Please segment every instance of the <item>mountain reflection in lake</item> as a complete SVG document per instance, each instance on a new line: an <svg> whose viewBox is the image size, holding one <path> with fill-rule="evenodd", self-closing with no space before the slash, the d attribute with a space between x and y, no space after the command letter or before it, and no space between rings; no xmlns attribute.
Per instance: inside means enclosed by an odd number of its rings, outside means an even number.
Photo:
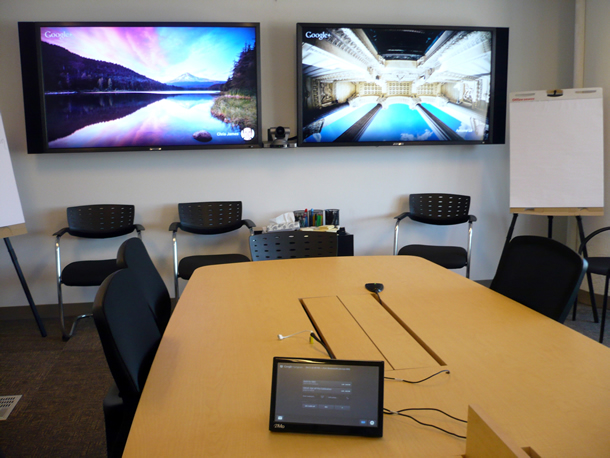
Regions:
<svg viewBox="0 0 610 458"><path fill-rule="evenodd" d="M58 94L46 94L46 105L48 124L49 148L86 148L160 146L202 146L192 135L201 130L207 130L212 136L212 140L204 145L244 144L239 127L234 127L213 117L209 111L218 93L191 92L185 93L137 93Z"/></svg>

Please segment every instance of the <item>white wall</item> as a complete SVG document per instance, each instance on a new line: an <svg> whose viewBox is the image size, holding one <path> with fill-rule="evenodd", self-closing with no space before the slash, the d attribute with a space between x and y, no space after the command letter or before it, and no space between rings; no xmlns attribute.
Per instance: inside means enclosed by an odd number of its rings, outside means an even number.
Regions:
<svg viewBox="0 0 610 458"><path fill-rule="evenodd" d="M606 0L585 0L585 43L584 66L584 87L602 87L604 91L604 145L605 159L604 163L605 173L605 196L606 210L604 216L588 217L583 217L583 223L585 234L589 234L599 228L610 225L610 215L608 211L608 203L610 203L610 187L607 180L610 174L610 57L607 50L610 45L610 28L608 28L608 18L610 18L610 3ZM610 231L593 239L587 246L589 255L596 256L610 256ZM568 241L574 247L578 246L580 241L578 235L576 224L570 220ZM594 287L596 294L603 294L604 278L593 274ZM582 283L582 288L588 290L587 281Z"/></svg>
<svg viewBox="0 0 610 458"><path fill-rule="evenodd" d="M252 21L261 23L262 55L262 129L279 125L296 127L295 26L296 22L333 22L495 26L510 27L509 91L570 87L572 78L574 19L574 0L399 0L305 0L227 0L221 1L165 0L3 0L0 4L0 104L29 234L11 239L37 304L56 303L53 239L52 233L65 225L65 207L91 203L135 203L137 221L145 225L144 241L167 284L171 285L171 235L166 229L177 217L177 202L208 200L243 200L245 216L260 225L278 214L298 208L340 208L342 225L355 235L356 255L378 255L391 254L394 216L404 210L410 192L448 192L472 195L471 212L479 218L475 225L472 279L484 279L493 277L510 220L508 190L508 144L491 146L433 146L394 148L385 147L240 150L37 155L27 155L23 114L17 21L117 20L144 21ZM27 305L7 255L0 250L0 306ZM95 246L99 256L114 257L119 243L82 241L65 237L61 250L67 262L85 254L85 247ZM538 217L520 217L517 231L544 234L546 219ZM65 302L91 302L96 288L65 288ZM230 249L248 253L246 231L212 249L219 251ZM465 228L452 239L446 237L446 230L426 231L419 240L465 242ZM403 232L403 241L415 239L416 229ZM197 249L190 239L183 252Z"/></svg>

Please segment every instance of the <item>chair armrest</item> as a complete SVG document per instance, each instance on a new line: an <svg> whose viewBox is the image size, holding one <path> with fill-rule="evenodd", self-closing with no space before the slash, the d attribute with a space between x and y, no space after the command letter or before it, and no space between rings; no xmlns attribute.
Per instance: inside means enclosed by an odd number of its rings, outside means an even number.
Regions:
<svg viewBox="0 0 610 458"><path fill-rule="evenodd" d="M145 227L143 225L139 224L134 224L134 226L136 230L136 231L140 232L145 230Z"/></svg>
<svg viewBox="0 0 610 458"><path fill-rule="evenodd" d="M475 222L477 221L477 217L474 215L468 215L469 221L471 223Z"/></svg>
<svg viewBox="0 0 610 458"><path fill-rule="evenodd" d="M255 224L252 220L248 219L244 219L243 221L242 219L242 223L246 225L247 228L252 229L257 226Z"/></svg>
<svg viewBox="0 0 610 458"><path fill-rule="evenodd" d="M393 253L393 255L397 255L398 251L399 224L402 220L407 217L410 217L410 212L403 212L403 213L393 218L397 220L395 225L394 232Z"/></svg>
<svg viewBox="0 0 610 458"><path fill-rule="evenodd" d="M58 237L58 238L62 236L69 231L69 227L65 227L61 229L53 234L53 236Z"/></svg>
<svg viewBox="0 0 610 458"><path fill-rule="evenodd" d="M176 232L179 227L180 229L180 222L173 222L169 227L169 231Z"/></svg>
<svg viewBox="0 0 610 458"><path fill-rule="evenodd" d="M610 230L610 226L608 227L604 227L597 230L592 233L583 240L579 248L578 253L578 254L582 254L585 248L587 243L593 238L599 234L606 231Z"/></svg>

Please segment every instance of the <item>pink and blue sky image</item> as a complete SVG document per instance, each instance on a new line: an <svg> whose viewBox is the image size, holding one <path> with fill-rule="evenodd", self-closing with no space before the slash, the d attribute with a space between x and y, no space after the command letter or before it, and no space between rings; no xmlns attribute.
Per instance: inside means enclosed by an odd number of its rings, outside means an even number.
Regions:
<svg viewBox="0 0 610 458"><path fill-rule="evenodd" d="M41 27L41 41L60 46L73 53L83 57L121 65L154 80L165 83L187 73L198 77L218 81L226 81L232 72L234 64L246 45L255 46L255 27L216 27L212 26L154 27L121 26L115 27L95 26L79 27Z"/></svg>

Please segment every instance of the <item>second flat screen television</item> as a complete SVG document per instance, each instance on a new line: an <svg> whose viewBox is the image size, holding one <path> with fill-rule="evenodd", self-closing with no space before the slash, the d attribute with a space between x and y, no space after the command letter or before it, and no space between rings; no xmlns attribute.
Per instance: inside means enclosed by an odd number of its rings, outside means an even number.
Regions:
<svg viewBox="0 0 610 458"><path fill-rule="evenodd" d="M260 69L259 23L29 23L20 22L19 26L28 149L30 153L74 152L89 151L234 148L262 146L260 119Z"/></svg>
<svg viewBox="0 0 610 458"><path fill-rule="evenodd" d="M496 28L329 24L297 24L297 80L298 102L297 138L299 146L332 146L432 144L468 144L505 143L508 28Z"/></svg>

